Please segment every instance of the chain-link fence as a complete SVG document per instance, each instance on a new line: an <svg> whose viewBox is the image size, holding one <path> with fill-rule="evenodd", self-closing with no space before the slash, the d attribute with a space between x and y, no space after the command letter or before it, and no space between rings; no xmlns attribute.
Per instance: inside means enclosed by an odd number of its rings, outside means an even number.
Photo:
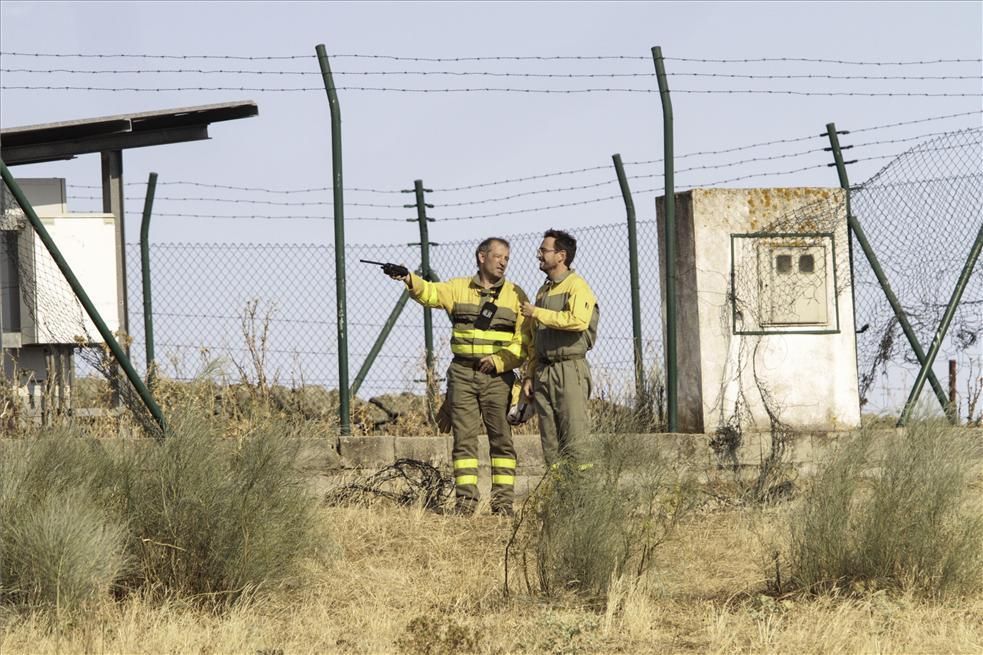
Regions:
<svg viewBox="0 0 983 655"><path fill-rule="evenodd" d="M852 212L857 216L923 350L928 351L983 220L983 127L947 133L923 142L889 163L884 169L852 191ZM858 361L861 397L867 411L896 411L904 404L920 365L870 266L855 243L854 250ZM948 360L955 360L962 417L970 412L983 351L983 270L978 265L971 276L933 369L944 387L948 387ZM934 395L927 386L922 398Z"/></svg>
<svg viewBox="0 0 983 655"><path fill-rule="evenodd" d="M338 382L334 249L325 245L163 244L150 246L156 360L163 375L188 380L220 361L230 380L255 381L261 373L270 382L288 385L314 384L336 389ZM589 355L599 386L624 397L634 394L634 377L627 225L608 225L577 230L578 253L573 267L589 281L598 297L602 315L597 346ZM419 268L420 246L350 244L345 248L350 382L355 379L396 306L404 286L384 275L379 267L358 262L362 259L399 263ZM422 393L425 388L424 310L411 300L400 312L359 389L360 397L402 392ZM430 244L430 267L439 279L475 275L475 247L484 236L500 236L511 242L511 259L507 276L532 296L544 279L535 257L543 232L516 235L482 234L473 241ZM661 304L658 273L656 223L638 223L643 347L646 371L658 376L662 367ZM128 247L132 349L137 360L145 349L139 246ZM436 368L440 375L450 361L450 322L443 311L433 311Z"/></svg>
<svg viewBox="0 0 983 655"><path fill-rule="evenodd" d="M275 244L183 243L150 245L156 358L163 375L183 380L220 370L227 381L265 381L289 386L320 385L330 389L338 386L334 249L330 246ZM928 349L983 218L983 129L977 128L936 135L902 155L852 193L852 205L923 348ZM357 377L387 324L392 327L359 388L362 397L405 391L423 393L426 379L422 308L410 301L396 317L392 315L403 288L374 266L360 263L359 258L420 266L420 245L349 244L346 249L349 382ZM589 357L599 387L627 400L635 393L627 225L619 223L575 229L579 248L574 266L594 288L601 308L599 339ZM858 246L853 249L860 390L866 411L899 411L918 369L917 361ZM66 286L51 280L41 285L38 275L57 279L61 273L36 249L15 255L10 229L5 238L3 285L13 287L9 278L17 274L22 293L36 292L22 304L35 327L65 334L44 338L71 343L77 337L97 341L75 298L56 299L45 296ZM944 381L948 359L957 361L963 417L980 411L979 387L983 322L983 276L978 267L971 276L936 366L936 375ZM469 241L442 242L438 222L431 228L430 265L440 280L475 274L474 246L485 236L500 236L512 242L509 278L533 295L543 279L534 252L549 224L517 235L484 230ZM638 223L644 366L650 375L661 377L663 351L656 222ZM139 246L132 244L127 248L131 352L141 374L145 347ZM435 355L438 375L448 364L450 324L443 312L434 312ZM820 260L789 261L801 274ZM13 304L2 313L8 321L16 317ZM72 316L72 326L61 325Z"/></svg>
<svg viewBox="0 0 983 655"><path fill-rule="evenodd" d="M99 397L105 410L106 400L134 409L134 418L155 434L163 419L145 384L125 360L126 340L121 337L115 258L93 257L89 251L112 252L116 228L111 214L81 214L68 219L60 216L39 217L3 167L4 183L0 191L0 337L3 343L0 366L3 372L0 428L17 415L26 414L46 425ZM88 399L75 383L76 370L84 374L98 372L108 384L88 385Z"/></svg>

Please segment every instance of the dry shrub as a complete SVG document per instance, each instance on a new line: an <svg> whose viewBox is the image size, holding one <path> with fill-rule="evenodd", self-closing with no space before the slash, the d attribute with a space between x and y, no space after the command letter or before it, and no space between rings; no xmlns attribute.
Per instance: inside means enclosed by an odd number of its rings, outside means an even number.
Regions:
<svg viewBox="0 0 983 655"><path fill-rule="evenodd" d="M47 607L76 610L91 599L106 599L110 590L186 599L212 607L228 607L252 590L298 579L302 560L327 543L315 516L317 505L298 466L300 424L274 420L252 424L238 440L222 438L223 424L191 414L173 414L167 439L159 445L149 440L97 440L82 438L65 428L40 437L3 441L0 462L0 602L16 608Z"/></svg>
<svg viewBox="0 0 983 655"><path fill-rule="evenodd" d="M299 425L273 420L253 425L237 442L221 439L221 425L186 415L172 419L168 437L161 446L143 449L127 469L122 484L122 503L134 536L139 572L130 585L162 590L167 594L193 598L207 604L228 605L257 587L293 579L303 558L316 552L321 539L314 516L317 501L309 494L297 466Z"/></svg>
<svg viewBox="0 0 983 655"><path fill-rule="evenodd" d="M591 601L603 599L613 579L621 574L641 578L650 568L654 551L668 538L680 519L694 505L695 493L693 487L663 460L652 438L644 435L605 434L595 436L589 468L564 461L549 471L521 508L512 537L506 549L506 591L512 577L520 576L528 592L553 597L573 591Z"/></svg>
<svg viewBox="0 0 983 655"><path fill-rule="evenodd" d="M0 460L0 602L10 606L76 612L95 600L106 598L127 566L125 522L107 507L107 486L112 479L111 462L105 452L97 445L72 439L65 433L58 433L39 439L23 439L3 442Z"/></svg>
<svg viewBox="0 0 983 655"><path fill-rule="evenodd" d="M479 637L474 631L458 623L452 617L427 614L415 617L409 623L401 636L397 639L396 644L400 651L409 655L454 655L477 652Z"/></svg>
<svg viewBox="0 0 983 655"><path fill-rule="evenodd" d="M900 588L926 596L972 593L983 587L983 508L971 487L973 458L980 458L980 444L941 422L920 421L877 442L870 432L862 432L833 458L805 496L801 509L791 517L789 560L794 584L807 590L890 588Z"/></svg>

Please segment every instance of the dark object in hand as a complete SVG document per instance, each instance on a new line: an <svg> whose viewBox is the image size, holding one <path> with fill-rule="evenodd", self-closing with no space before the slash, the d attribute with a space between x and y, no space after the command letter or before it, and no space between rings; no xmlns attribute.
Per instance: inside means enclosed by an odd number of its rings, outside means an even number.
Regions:
<svg viewBox="0 0 983 655"><path fill-rule="evenodd" d="M359 262L381 266L384 273L389 276L398 277L404 277L409 275L409 270L404 266L396 264L360 259Z"/></svg>

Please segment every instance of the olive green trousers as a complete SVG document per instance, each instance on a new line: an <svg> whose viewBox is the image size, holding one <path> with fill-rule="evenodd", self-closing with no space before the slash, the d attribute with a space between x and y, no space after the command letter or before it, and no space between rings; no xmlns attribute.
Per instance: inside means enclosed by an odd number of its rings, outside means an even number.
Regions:
<svg viewBox="0 0 983 655"><path fill-rule="evenodd" d="M548 466L558 463L560 459L567 459L578 465L588 465L588 441L590 437L590 425L588 405L592 382L587 360L582 358L550 363L539 362L534 383L535 404L539 421L541 439L545 462Z"/></svg>
<svg viewBox="0 0 983 655"><path fill-rule="evenodd" d="M511 400L511 389L516 377L512 371L499 374L487 374L476 370L470 361L453 360L447 372L448 388L447 401L450 407L453 441L452 457L457 503L476 503L479 497L478 486L478 438L483 426L489 441L491 473L492 510L511 508L514 498L516 455L510 426L506 420Z"/></svg>

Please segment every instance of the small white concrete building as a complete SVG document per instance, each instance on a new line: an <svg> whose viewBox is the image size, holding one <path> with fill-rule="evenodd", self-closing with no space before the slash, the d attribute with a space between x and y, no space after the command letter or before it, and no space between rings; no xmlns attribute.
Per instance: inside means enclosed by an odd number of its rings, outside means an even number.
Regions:
<svg viewBox="0 0 983 655"><path fill-rule="evenodd" d="M29 225L24 213L4 185L0 191L0 337L2 372L23 399L28 413L44 416L50 411L61 412L70 408L74 375L73 354L78 347L102 344L102 339L49 252ZM119 303L116 261L116 221L113 213L70 213L67 208L64 178L37 178L18 181L40 220L111 330L116 332L120 326L116 309Z"/></svg>
<svg viewBox="0 0 983 655"><path fill-rule="evenodd" d="M16 180L110 331L129 333L126 282L123 159L123 150L209 139L208 128L212 123L256 116L259 109L252 100L145 112L0 129L0 159L9 167L73 159L79 155L99 153L101 165L103 213L68 213L64 180L57 178L31 180L18 175ZM73 352L81 345L97 345L103 340L12 195L4 188L0 198L0 369L19 394L27 398L29 414L39 415L43 423L53 414L73 414L71 391L74 374Z"/></svg>
<svg viewBox="0 0 983 655"><path fill-rule="evenodd" d="M844 190L827 188L782 188L778 189L696 189L676 194L678 418L680 432L711 433L730 428L744 431L767 430L782 426L798 430L835 431L859 427L860 419L853 299ZM665 197L657 199L660 271L666 271L665 239ZM665 277L662 273L663 327L665 335Z"/></svg>

